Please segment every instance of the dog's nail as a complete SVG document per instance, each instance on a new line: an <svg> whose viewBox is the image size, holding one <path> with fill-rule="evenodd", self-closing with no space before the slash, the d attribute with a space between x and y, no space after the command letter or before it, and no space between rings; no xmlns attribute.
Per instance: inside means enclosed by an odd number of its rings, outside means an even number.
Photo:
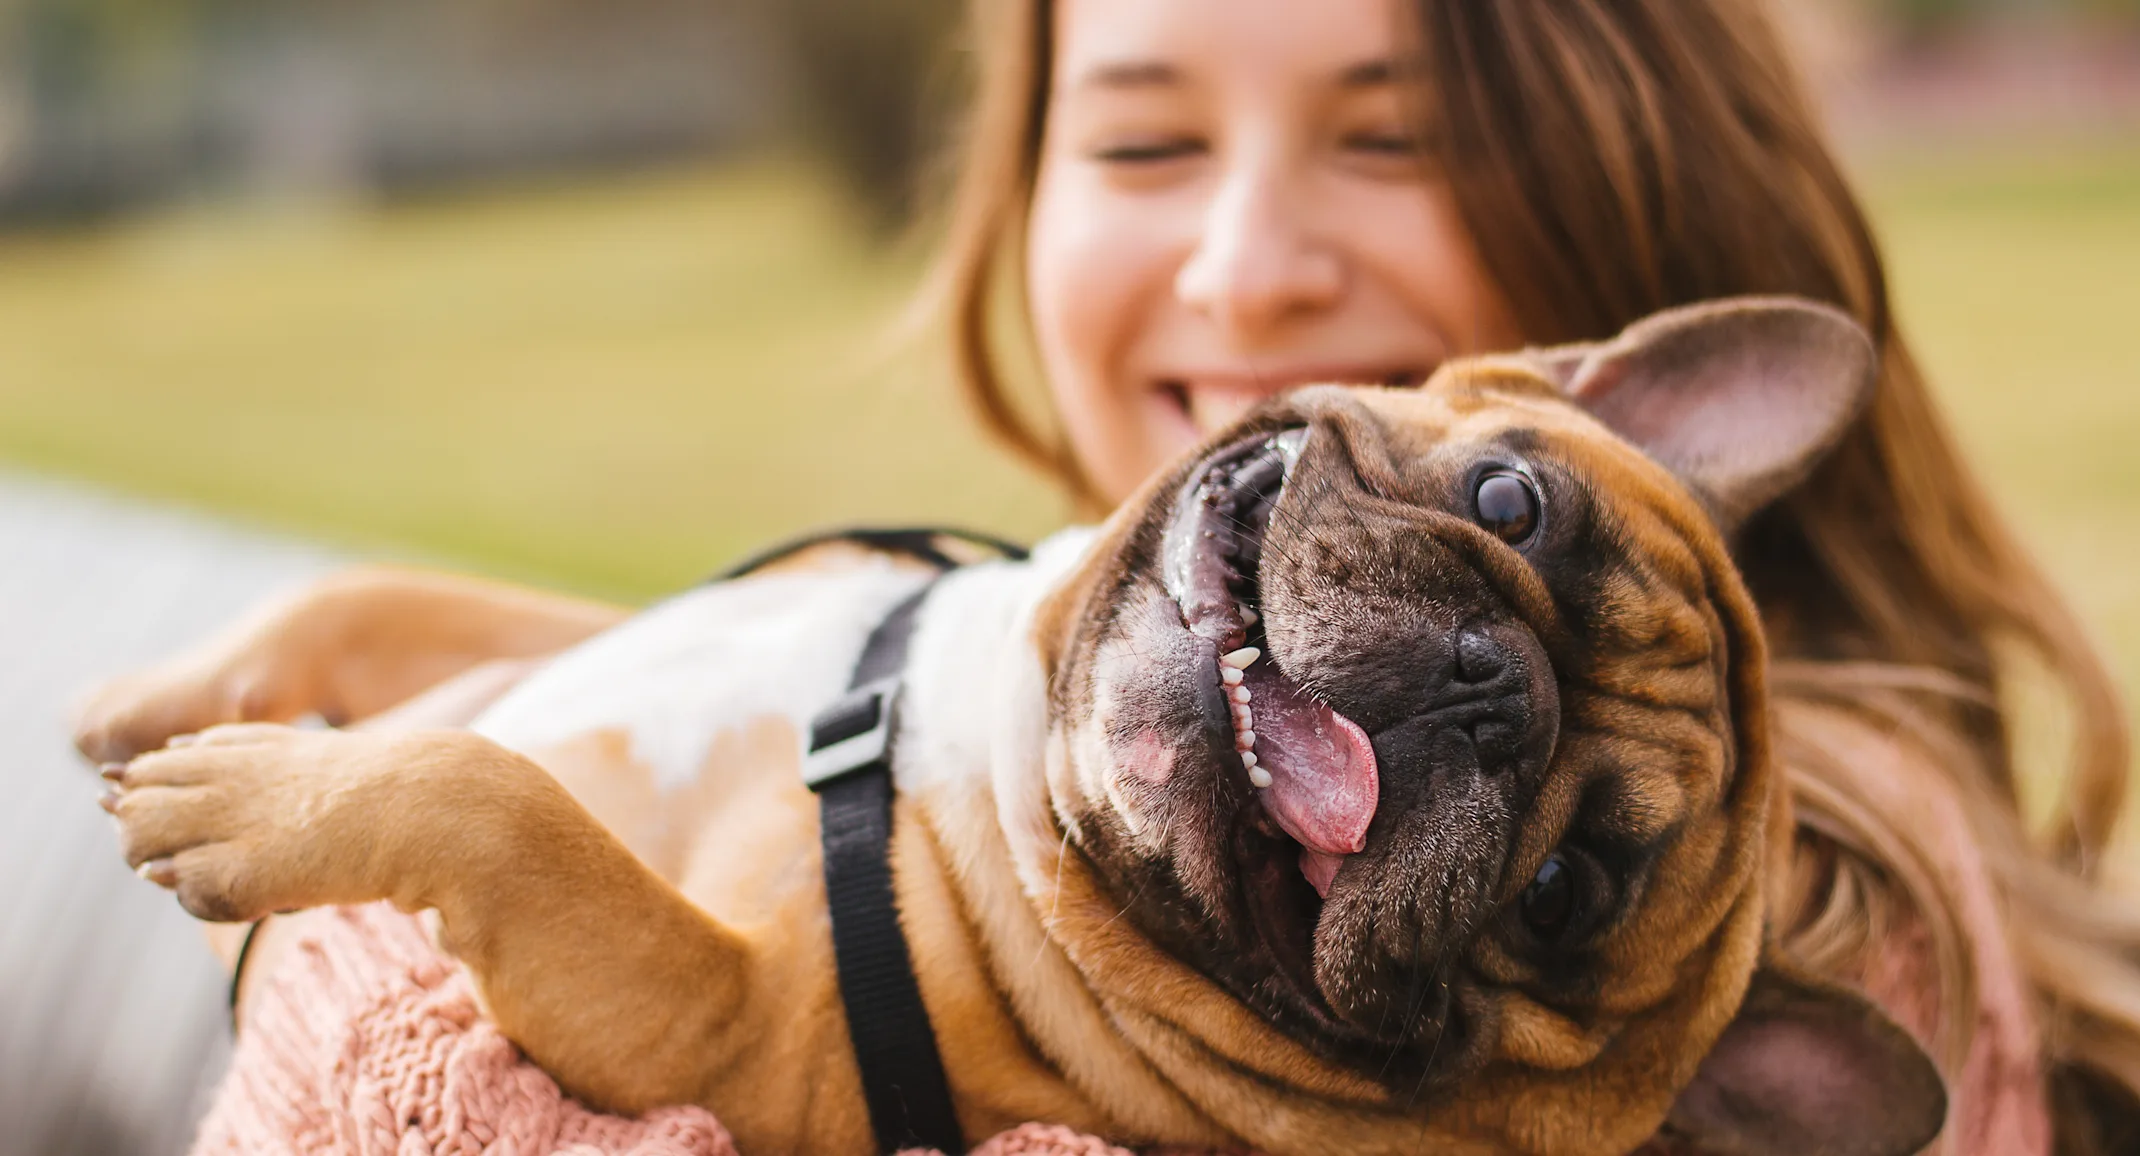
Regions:
<svg viewBox="0 0 2140 1156"><path fill-rule="evenodd" d="M1234 686L1230 693L1231 700L1238 704L1246 705L1252 701L1251 691L1245 686Z"/></svg>
<svg viewBox="0 0 2140 1156"><path fill-rule="evenodd" d="M1261 655L1260 649L1253 647L1243 647L1225 655L1220 660L1223 665L1237 669L1244 669L1255 662Z"/></svg>
<svg viewBox="0 0 2140 1156"><path fill-rule="evenodd" d="M107 781L116 782L123 782L127 768L127 764L122 762L106 762L99 767L99 775Z"/></svg>
<svg viewBox="0 0 2140 1156"><path fill-rule="evenodd" d="M1270 772L1260 767L1251 767L1248 771L1248 776L1252 785L1259 789L1271 787L1273 780Z"/></svg>
<svg viewBox="0 0 2140 1156"><path fill-rule="evenodd" d="M1255 732L1247 729L1236 733L1237 750L1244 753L1252 752L1255 740Z"/></svg>
<svg viewBox="0 0 2140 1156"><path fill-rule="evenodd" d="M105 789L98 798L98 805L108 813L115 814L118 803L124 792L118 787L114 786Z"/></svg>
<svg viewBox="0 0 2140 1156"><path fill-rule="evenodd" d="M1223 666L1219 669L1223 685L1230 687L1239 685L1243 680L1243 673L1238 668Z"/></svg>
<svg viewBox="0 0 2140 1156"><path fill-rule="evenodd" d="M174 885L176 881L175 866L170 858L148 860L137 867L136 872L140 878L160 886L168 887Z"/></svg>

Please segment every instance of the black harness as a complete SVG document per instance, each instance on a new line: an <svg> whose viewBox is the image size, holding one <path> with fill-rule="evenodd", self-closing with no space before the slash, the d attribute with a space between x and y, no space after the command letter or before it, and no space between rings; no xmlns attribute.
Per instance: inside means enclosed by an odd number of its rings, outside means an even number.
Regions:
<svg viewBox="0 0 2140 1156"><path fill-rule="evenodd" d="M940 572L892 608L868 636L852 674L849 691L814 718L803 777L820 799L823 866L839 983L852 1044L878 1149L885 1154L912 1147L933 1148L954 1156L965 1149L935 1037L922 1000L899 919L890 864L893 790L891 771L908 645L920 610L941 577L961 564L941 549L946 537L980 545L1005 557L1022 560L1026 551L1007 542L957 530L838 531L792 543L749 559L721 577L736 577L815 545L843 541L924 560Z"/></svg>

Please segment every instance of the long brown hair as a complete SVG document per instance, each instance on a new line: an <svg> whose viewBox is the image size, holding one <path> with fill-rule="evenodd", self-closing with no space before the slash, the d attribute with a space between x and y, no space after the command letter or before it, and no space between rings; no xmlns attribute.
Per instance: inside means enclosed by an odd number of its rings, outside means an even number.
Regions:
<svg viewBox="0 0 2140 1156"><path fill-rule="evenodd" d="M2140 1086L2140 919L2092 879L2123 805L2130 750L2119 696L2081 627L2008 531L1960 458L1889 308L1885 271L1866 219L1834 162L1760 0L1414 0L1403 33L1420 58L1435 155L1484 261L1510 297L1527 340L1538 344L1602 338L1661 308L1724 295L1790 292L1851 309L1883 349L1883 382L1869 415L1798 492L1747 527L1738 558L1762 607L1778 664L1779 722L1800 819L1797 862L1779 890L1776 922L1788 950L1840 974L1861 971L1875 942L1908 920L1929 938L1939 974L1939 1045L1952 1074L1976 1021L1975 978L1953 884L1939 871L1937 809L1882 810L1869 799L1836 742L1792 742L1791 729L1846 717L1951 785L2001 899L2009 937L2038 1004L2063 1152L2092 1147L2091 1105ZM970 6L979 82L934 290L951 326L958 374L981 419L1007 446L1088 502L1096 500L1067 446L1008 371L1023 279L1016 275L1050 83L1052 4L979 0ZM2073 718L2076 743L2064 763L2018 770L2006 707L2033 667L2053 678ZM2060 787L2043 830L2024 830L2020 781Z"/></svg>

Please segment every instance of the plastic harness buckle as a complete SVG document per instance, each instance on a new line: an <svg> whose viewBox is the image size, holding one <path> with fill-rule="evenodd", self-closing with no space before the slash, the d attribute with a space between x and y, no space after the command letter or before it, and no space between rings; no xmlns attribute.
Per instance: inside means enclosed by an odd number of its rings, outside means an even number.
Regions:
<svg viewBox="0 0 2140 1156"><path fill-rule="evenodd" d="M895 675L857 686L814 717L810 727L809 749L803 767L803 781L816 793L843 777L889 762L894 717L903 681Z"/></svg>

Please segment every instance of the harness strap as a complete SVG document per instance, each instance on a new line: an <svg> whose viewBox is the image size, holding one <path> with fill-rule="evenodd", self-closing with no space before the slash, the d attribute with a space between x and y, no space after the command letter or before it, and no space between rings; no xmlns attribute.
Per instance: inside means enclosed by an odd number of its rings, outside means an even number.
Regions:
<svg viewBox="0 0 2140 1156"><path fill-rule="evenodd" d="M944 551L940 542L945 539L965 542L1013 560L1024 560L1028 551L1012 542L982 532L952 527L906 527L898 528L854 528L824 531L785 541L728 566L706 581L717 582L742 577L808 549L835 542L848 542L882 552L912 557L946 571L957 568L961 562Z"/></svg>
<svg viewBox="0 0 2140 1156"><path fill-rule="evenodd" d="M849 691L813 719L803 776L820 799L822 855L838 978L852 1044L878 1149L885 1154L912 1147L934 1148L955 1156L965 1149L934 1032L921 997L898 913L890 860L893 813L892 758L909 645L919 612L943 574L957 565L934 541L942 531L890 531L820 536L805 545L843 538L930 561L941 573L893 607L867 637L851 677ZM1014 558L1024 551L990 539L952 532L947 535L986 545ZM792 550L766 554L740 569L755 568Z"/></svg>
<svg viewBox="0 0 2140 1156"><path fill-rule="evenodd" d="M935 1148L954 1155L965 1150L935 1036L922 1000L896 906L890 858L893 819L891 759L907 645L920 609L935 580L897 605L870 635L854 673L851 690L814 719L804 777L820 799L823 866L839 982L850 1035L879 1152L888 1153L911 1147Z"/></svg>

